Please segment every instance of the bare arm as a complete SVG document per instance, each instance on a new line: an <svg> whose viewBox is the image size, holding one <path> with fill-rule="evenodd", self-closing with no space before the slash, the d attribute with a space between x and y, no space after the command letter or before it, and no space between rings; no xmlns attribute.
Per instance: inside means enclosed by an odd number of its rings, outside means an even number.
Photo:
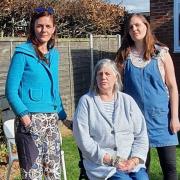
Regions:
<svg viewBox="0 0 180 180"><path fill-rule="evenodd" d="M180 124L178 114L178 107L179 103L178 90L176 80L174 68L173 62L171 57L169 53L166 53L165 57L164 55L165 61L164 59L165 75L165 81L169 91L170 100L171 116L170 127L172 132L175 133L179 131L180 129Z"/></svg>

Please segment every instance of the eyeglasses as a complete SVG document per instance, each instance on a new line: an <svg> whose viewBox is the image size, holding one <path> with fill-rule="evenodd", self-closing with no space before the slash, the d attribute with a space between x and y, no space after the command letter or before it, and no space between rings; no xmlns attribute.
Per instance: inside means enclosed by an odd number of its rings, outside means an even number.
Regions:
<svg viewBox="0 0 180 180"><path fill-rule="evenodd" d="M40 13L47 12L52 15L53 13L54 15L54 11L53 8L50 7L46 8L42 7L38 7L34 9L35 14L36 13Z"/></svg>

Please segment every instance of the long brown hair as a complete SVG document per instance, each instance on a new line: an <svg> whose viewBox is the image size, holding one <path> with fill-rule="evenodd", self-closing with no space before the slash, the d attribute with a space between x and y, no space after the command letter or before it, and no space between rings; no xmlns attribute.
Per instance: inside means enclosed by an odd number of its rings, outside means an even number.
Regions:
<svg viewBox="0 0 180 180"><path fill-rule="evenodd" d="M132 39L129 33L129 29L130 29L129 25L132 18L133 17L139 17L145 25L146 25L147 29L146 35L144 39L144 47L145 45L144 58L145 60L149 60L156 52L155 45L156 44L163 46L164 46L163 44L158 41L154 35L151 30L150 25L148 21L145 17L144 15L137 13L139 14L136 13L132 14L131 14L127 19L125 27L125 33L123 37L121 46L117 52L116 61L117 64L120 69L123 63L126 59L128 56L130 52L130 49L135 43Z"/></svg>
<svg viewBox="0 0 180 180"><path fill-rule="evenodd" d="M56 22L54 14L51 13L47 11L46 10L44 7L45 11L40 12L38 13L39 12L34 12L31 18L30 25L29 34L27 40L32 42L33 45L38 57L42 60L46 61L46 57L45 59L44 55L38 48L41 43L37 38L35 34L35 30L34 29L35 25L35 21L41 17L48 16L50 16L52 19L54 27L56 24ZM47 48L48 50L53 48L55 44L56 30L55 28L55 31L50 39L47 44Z"/></svg>

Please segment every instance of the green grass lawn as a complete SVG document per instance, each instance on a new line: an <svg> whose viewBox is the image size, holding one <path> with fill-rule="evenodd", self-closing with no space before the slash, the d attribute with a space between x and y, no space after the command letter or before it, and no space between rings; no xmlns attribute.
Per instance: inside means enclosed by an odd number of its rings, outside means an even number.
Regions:
<svg viewBox="0 0 180 180"><path fill-rule="evenodd" d="M160 166L158 159L156 150L154 148L152 151L152 159L150 172L151 172L150 174L151 180L162 180L162 174ZM179 179L180 180L180 146L178 146L177 149L177 168Z"/></svg>
<svg viewBox="0 0 180 180"><path fill-rule="evenodd" d="M66 169L67 173L67 179L70 180L77 180L79 175L79 170L78 166L79 156L78 152L77 147L74 140L72 136L67 136L69 137L63 137L63 149L65 152ZM150 177L151 180L162 180L162 175L158 159L157 154L155 149L153 149L151 154L152 160L151 162ZM177 163L179 178L180 180L180 147L177 147Z"/></svg>
<svg viewBox="0 0 180 180"><path fill-rule="evenodd" d="M78 165L79 159L79 155L76 144L72 136L65 136L67 137L63 137L63 147L62 147L65 153L66 170L67 174L67 179L70 180L78 180L79 174L79 169ZM150 172L150 179L153 180L162 180L162 175L161 170L158 159L156 149L152 149L151 156L152 158ZM178 146L177 149L177 168L179 176L179 180L180 180L180 146ZM21 180L20 176L18 176L13 179L15 180Z"/></svg>

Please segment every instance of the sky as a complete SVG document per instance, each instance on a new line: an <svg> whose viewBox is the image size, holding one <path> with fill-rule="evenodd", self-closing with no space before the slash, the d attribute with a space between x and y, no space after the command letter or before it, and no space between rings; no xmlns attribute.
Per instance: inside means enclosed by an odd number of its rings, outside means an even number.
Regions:
<svg viewBox="0 0 180 180"><path fill-rule="evenodd" d="M117 4L121 2L122 2L122 3L126 8L127 11L132 12L149 12L150 10L150 0L110 0L111 2L112 3Z"/></svg>

